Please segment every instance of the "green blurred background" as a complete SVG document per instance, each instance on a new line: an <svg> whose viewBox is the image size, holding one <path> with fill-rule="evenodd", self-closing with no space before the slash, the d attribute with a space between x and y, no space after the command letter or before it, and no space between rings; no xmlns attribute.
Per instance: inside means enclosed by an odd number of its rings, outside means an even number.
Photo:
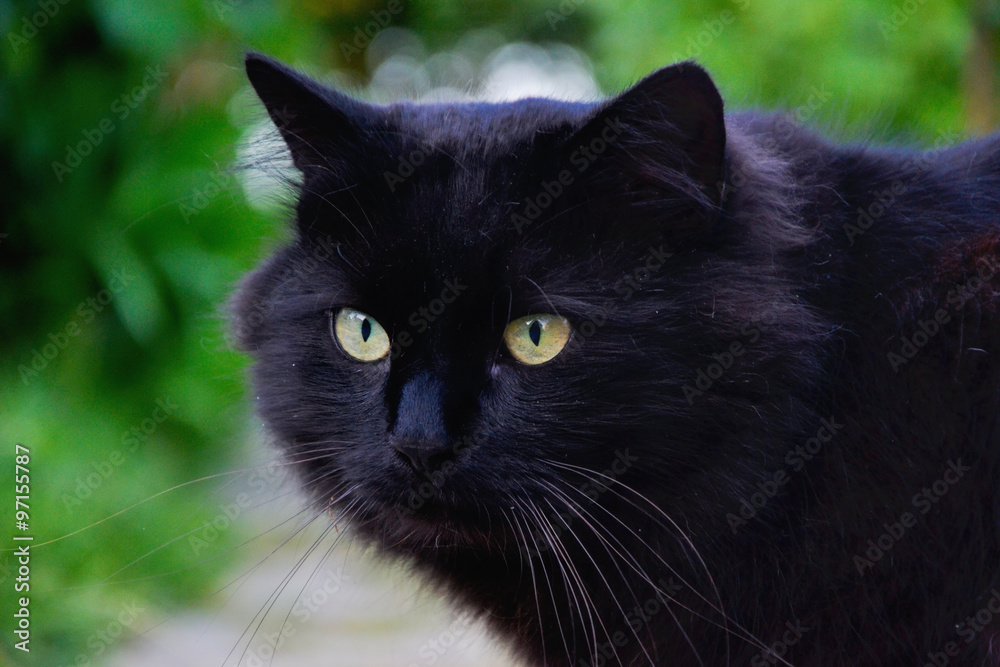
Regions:
<svg viewBox="0 0 1000 667"><path fill-rule="evenodd" d="M313 0L267 3L260 0L46 0L27 2L0 1L0 301L0 594L0 664L101 665L112 646L129 639L141 623L106 642L93 637L121 613L123 602L135 602L156 620L203 603L228 572L262 556L264 549L233 549L254 532L253 520L217 521L227 511L226 476L185 486L132 506L178 484L258 463L263 449L244 376L247 360L230 348L222 309L235 281L285 238L286 196L266 175L280 169L260 140L263 117L241 72L244 51L258 49L377 101L407 96L446 99L471 90L502 96L534 75L542 88L570 81L566 95L616 91L658 66L693 56L711 70L731 107L787 108L840 139L867 137L926 145L992 131L1000 119L1000 4L995 0L872 0L805 2L786 0L635 0ZM38 544L131 509L66 539L35 548L32 555L32 653L12 650L13 574L12 560L14 447L18 442L31 449L31 531Z"/></svg>

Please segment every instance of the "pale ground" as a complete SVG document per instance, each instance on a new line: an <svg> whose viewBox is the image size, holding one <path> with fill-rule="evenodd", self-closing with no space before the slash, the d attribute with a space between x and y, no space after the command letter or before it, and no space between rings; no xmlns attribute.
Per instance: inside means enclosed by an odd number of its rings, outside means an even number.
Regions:
<svg viewBox="0 0 1000 667"><path fill-rule="evenodd" d="M422 589L403 572L379 563L356 548L341 544L317 567L319 551L289 584L251 640L250 635L257 623L254 616L275 592L312 540L298 545L291 543L268 559L238 586L233 586L206 601L204 606L173 617L157 618L126 640L107 661L108 667L420 667L518 667L477 625L468 624L429 590ZM248 562L227 581L248 572L274 545L256 544L248 555ZM286 637L271 655L276 634L283 626ZM305 585L314 568L316 575Z"/></svg>

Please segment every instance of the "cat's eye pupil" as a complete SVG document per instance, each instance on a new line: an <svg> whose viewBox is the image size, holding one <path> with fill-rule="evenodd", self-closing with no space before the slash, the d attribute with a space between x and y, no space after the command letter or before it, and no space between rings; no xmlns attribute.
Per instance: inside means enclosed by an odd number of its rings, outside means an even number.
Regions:
<svg viewBox="0 0 1000 667"><path fill-rule="evenodd" d="M528 332L530 338L533 343L537 346L539 345L541 334L541 326L538 320L534 320L529 327Z"/></svg>
<svg viewBox="0 0 1000 667"><path fill-rule="evenodd" d="M564 317L551 314L537 314L524 316L508 323L504 333L504 341L513 358L525 365L540 365L552 359L567 345L572 330L568 320Z"/></svg>
<svg viewBox="0 0 1000 667"><path fill-rule="evenodd" d="M331 322L332 334L342 351L354 359L365 362L377 361L386 357L390 349L391 343L386 332L376 319L370 317L359 311L346 307L336 311L335 317L331 312Z"/></svg>

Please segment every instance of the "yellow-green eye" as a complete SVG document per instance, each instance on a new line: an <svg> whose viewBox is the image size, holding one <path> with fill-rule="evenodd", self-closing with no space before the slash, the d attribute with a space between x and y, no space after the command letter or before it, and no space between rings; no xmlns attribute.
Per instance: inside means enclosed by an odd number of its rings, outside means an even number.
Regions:
<svg viewBox="0 0 1000 667"><path fill-rule="evenodd" d="M333 325L334 335L340 346L347 354L361 361L374 361L385 357L390 349L390 340L385 330L376 320L362 312L349 308L341 308L335 315Z"/></svg>
<svg viewBox="0 0 1000 667"><path fill-rule="evenodd" d="M567 319L558 315L546 314L524 316L509 323L504 333L504 341L512 356L521 363L532 365L542 364L552 359L564 348L570 337L571 327Z"/></svg>

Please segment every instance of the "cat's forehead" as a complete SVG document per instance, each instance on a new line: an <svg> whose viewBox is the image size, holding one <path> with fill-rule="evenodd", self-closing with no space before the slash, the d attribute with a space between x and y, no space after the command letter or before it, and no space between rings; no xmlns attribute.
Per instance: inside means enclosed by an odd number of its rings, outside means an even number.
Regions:
<svg viewBox="0 0 1000 667"><path fill-rule="evenodd" d="M378 166L364 171L360 181L346 191L340 183L330 184L327 198L358 207L337 206L336 216L345 215L350 224L341 227L345 249L365 282L381 293L408 295L407 304L456 280L469 285L469 293L492 294L513 277L528 275L539 281L552 266L545 260L555 242L546 234L528 233L517 220L525 216L525 199L534 197L553 172L553 163L558 161L551 148L572 134L593 114L593 103L529 99L506 103L417 104L401 103L384 108L386 140L371 143L368 156Z"/></svg>
<svg viewBox="0 0 1000 667"><path fill-rule="evenodd" d="M381 144L390 152L377 179L388 185L388 193L377 183L383 194L372 213L376 219L370 228L379 251L371 254L372 262L387 266L434 265L446 266L464 263L469 258L502 255L505 248L515 247L522 234L512 217L524 197L541 187L542 175L549 175L554 157L550 148L559 138L571 134L591 113L593 105L534 99L507 103L399 104L387 107L392 140Z"/></svg>
<svg viewBox="0 0 1000 667"><path fill-rule="evenodd" d="M570 102L536 98L530 98L509 102L474 102L439 104L419 104L402 102L387 106L386 115L391 126L398 131L399 142L405 146L423 146L429 148L457 150L463 154L481 152L483 157L491 157L485 153L528 143L540 134L567 132L579 127L593 110L596 104L582 101Z"/></svg>

